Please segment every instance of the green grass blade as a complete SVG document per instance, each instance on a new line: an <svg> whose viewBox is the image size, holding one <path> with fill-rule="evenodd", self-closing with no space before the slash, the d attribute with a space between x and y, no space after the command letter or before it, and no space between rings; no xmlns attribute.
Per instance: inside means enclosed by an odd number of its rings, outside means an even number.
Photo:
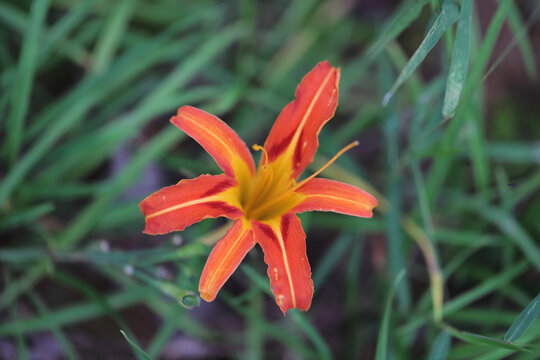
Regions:
<svg viewBox="0 0 540 360"><path fill-rule="evenodd" d="M443 313L447 315L451 314L463 308L473 302L499 288L509 283L518 276L528 269L528 264L524 261L523 261L492 277L468 291L454 298L446 303L443 309Z"/></svg>
<svg viewBox="0 0 540 360"><path fill-rule="evenodd" d="M92 203L88 206L64 232L60 237L59 244L70 247L80 240L92 227L99 219L104 210L115 196L140 176L141 171L152 161L160 157L182 138L184 134L168 127L153 139L151 144L140 150L122 172L111 182L109 187ZM152 108L155 102L159 102L177 87L183 85L196 74L196 71L209 61L240 35L241 27L231 27L228 31L224 31L206 44L184 63L180 64L166 80L147 98L143 104L144 109Z"/></svg>
<svg viewBox="0 0 540 360"><path fill-rule="evenodd" d="M452 58L449 71L444 99L442 114L446 118L451 117L459 103L460 96L463 89L466 78L468 68L470 47L471 27L473 0L462 0L460 16L457 27L456 37L452 54Z"/></svg>
<svg viewBox="0 0 540 360"><path fill-rule="evenodd" d="M16 264L21 265L22 263L34 261L42 259L46 251L44 248L27 246L23 247L15 247L11 248L3 247L0 250L0 261L8 263Z"/></svg>
<svg viewBox="0 0 540 360"><path fill-rule="evenodd" d="M525 347L515 344L509 343L499 339L485 336L464 331L459 330L447 325L444 325L443 328L449 333L453 336L464 341L469 343L490 346L490 347L506 349L517 351L530 352Z"/></svg>
<svg viewBox="0 0 540 360"><path fill-rule="evenodd" d="M464 122L470 119L466 116L472 93L482 82L483 73L490 57L506 16L510 0L505 0L498 8L496 13L492 18L483 41L474 58L463 91L462 98L466 100L459 108L445 132L440 145L441 150L448 151L455 148L457 139ZM453 158L448 156L444 157L440 156L434 163L430 171L427 183L428 193L431 202L433 201L439 193L450 168Z"/></svg>
<svg viewBox="0 0 540 360"><path fill-rule="evenodd" d="M494 207L478 205L477 210L478 215L484 218L500 229L500 231L504 233L520 248L523 253L524 257L528 258L532 265L539 269L540 269L540 249L533 239L513 217L512 215L498 208Z"/></svg>
<svg viewBox="0 0 540 360"><path fill-rule="evenodd" d="M472 64L470 74L465 85L465 88L463 92L465 97L469 97L475 89L482 84L483 74L491 56L503 24L509 13L509 9L511 0L502 0L495 14L492 18L482 43L476 54L476 55Z"/></svg>
<svg viewBox="0 0 540 360"><path fill-rule="evenodd" d="M38 177L38 182L50 183L52 187L60 182L83 178L90 172L103 163L111 153L127 140L136 136L140 124L166 112L173 112L181 104L187 104L201 101L211 96L207 91L200 91L194 89L179 95L172 95L162 98L151 104L139 106L131 112L116 119L116 121L106 125L90 134L78 138L58 148L56 152L51 153L48 158L62 158L63 162L53 162ZM87 159L84 164L79 163L81 156Z"/></svg>
<svg viewBox="0 0 540 360"><path fill-rule="evenodd" d="M42 157L46 155L58 138L81 121L86 113L97 103L105 99L115 90L129 82L147 68L155 63L160 49L167 45L167 41L178 29L187 26L183 21L171 25L168 29L148 42L141 44L125 54L110 70L102 75L88 78L79 85L76 90L72 92L40 118L40 124L34 135L39 136L25 155L7 175L3 180L0 187L0 205L6 200L28 172ZM225 32L208 43L214 46L217 41L224 41L230 36L230 32ZM193 74L186 73L184 81L190 79ZM204 62L195 64L202 67ZM54 126L46 126L52 122Z"/></svg>
<svg viewBox="0 0 540 360"><path fill-rule="evenodd" d="M367 50L366 55L371 58L375 58L389 43L400 35L419 15L423 7L427 4L429 0L416 0L414 1L409 1L405 2L395 11L393 16L386 24L381 31L380 34L371 46Z"/></svg>
<svg viewBox="0 0 540 360"><path fill-rule="evenodd" d="M28 20L25 14L17 8L11 5L4 3L0 3L0 22L5 24L11 28L20 32L24 32L27 27L27 22Z"/></svg>
<svg viewBox="0 0 540 360"><path fill-rule="evenodd" d="M24 125L24 120L28 111L33 79L38 64L37 59L39 51L39 41L44 28L45 20L49 5L49 0L36 0L31 7L29 25L24 37L21 53L18 64L16 77L12 80L11 109L7 122L7 138L5 144L5 150L8 158L12 163L17 156L22 142Z"/></svg>
<svg viewBox="0 0 540 360"><path fill-rule="evenodd" d="M140 176L143 169L152 161L158 158L171 149L179 140L183 138L183 133L175 131L167 127L146 146L140 150L122 171L110 182L108 187L89 205L84 209L63 233L59 236L58 245L65 248L71 248L87 233L100 218L112 199L116 197L120 192Z"/></svg>
<svg viewBox="0 0 540 360"><path fill-rule="evenodd" d="M276 340L284 345L286 348L304 356L304 358L310 359L314 359L318 358L317 354L313 348L313 346L305 344L304 340L298 332L299 331L287 331L280 323L276 324L267 321L263 318L260 317L259 313L253 313L251 309L233 302L230 296L225 296L223 289L220 294L223 298L235 311L243 316L250 322L257 325L260 329L268 338ZM255 278L260 277L260 280L264 281L253 269L249 268L246 272L253 281L258 284L260 281ZM248 267L244 265L243 268L245 271ZM268 289L270 293L270 288L265 284Z"/></svg>
<svg viewBox="0 0 540 360"><path fill-rule="evenodd" d="M269 35L268 43L273 47L279 45L284 37L288 36L298 30L302 23L309 15L317 4L317 1L313 0L306 0L304 1L288 3L289 5L280 18L275 24Z"/></svg>
<svg viewBox="0 0 540 360"><path fill-rule="evenodd" d="M73 346L63 331L59 326L52 326L51 330L56 339L61 347L63 351L63 355L69 360L75 360L79 358ZM51 310L48 307L36 293L30 292L28 294L31 301L36 308L38 312L38 316L42 316Z"/></svg>
<svg viewBox="0 0 540 360"><path fill-rule="evenodd" d="M68 34L73 31L76 27L80 25L93 8L91 7L95 4L95 0L88 0L73 7L69 14L66 15L47 32L44 36L43 44L40 48L40 55L41 59L46 58L54 49L58 49L62 47L62 43L67 41Z"/></svg>
<svg viewBox="0 0 540 360"><path fill-rule="evenodd" d="M314 347L315 347L320 358L325 360L332 359L332 354L326 342L319 332L307 319L305 315L301 313L298 309L294 309L289 311L287 315L291 317L291 318L313 343Z"/></svg>
<svg viewBox="0 0 540 360"><path fill-rule="evenodd" d="M523 164L531 164L538 163L538 154L540 154L540 144L520 141L506 142L498 142L492 141L486 145L487 155L494 161L498 163Z"/></svg>
<svg viewBox="0 0 540 360"><path fill-rule="evenodd" d="M387 105L389 101L398 88L402 85L422 62L444 33L459 17L459 10L458 6L451 2L446 1L443 5L443 9L424 39L407 64L403 69L401 73L390 89L385 95L383 101L383 105Z"/></svg>
<svg viewBox="0 0 540 360"><path fill-rule="evenodd" d="M135 4L135 0L124 0L116 3L116 8L111 13L107 23L97 43L94 56L93 71L97 73L102 72L108 68L114 56L115 52L118 48L122 39L127 24Z"/></svg>
<svg viewBox="0 0 540 360"><path fill-rule="evenodd" d="M432 347L427 360L445 360L447 357L450 350L451 342L451 337L446 331L442 331L437 337Z"/></svg>
<svg viewBox="0 0 540 360"><path fill-rule="evenodd" d="M322 359L330 359L332 358L330 350L324 339L315 327L309 322L304 314L295 309L294 309L287 313L307 337L312 341L316 348L319 355ZM267 280L248 265L242 265L242 269L251 280L262 290L269 295L273 296L268 283Z"/></svg>
<svg viewBox="0 0 540 360"><path fill-rule="evenodd" d="M395 101L389 104L384 110L383 128L384 138L386 145L386 168L388 173L386 187L386 191L388 199L393 205L388 211L385 217L387 242L388 244L388 259L391 278L395 278L405 267L405 263L403 234L400 223L403 209L403 177L398 165L399 161L400 147L400 139L399 130L400 118L397 114L398 110ZM392 72L390 68L390 64L386 56L379 57L379 67L377 75L379 93L381 94L392 84ZM411 299L410 288L408 283L405 279L397 288L398 307L402 311L410 307Z"/></svg>
<svg viewBox="0 0 540 360"><path fill-rule="evenodd" d="M517 342L521 337L533 323L540 313L540 294L534 299L532 300L514 322L504 337L504 341Z"/></svg>
<svg viewBox="0 0 540 360"><path fill-rule="evenodd" d="M184 311L179 307L175 307L174 315L169 317L165 317L163 322L160 327L157 333L153 337L147 348L148 353L150 357L155 358L159 358L164 348L167 344L174 334L178 327L178 322L177 318L181 316L180 311Z"/></svg>
<svg viewBox="0 0 540 360"><path fill-rule="evenodd" d="M469 107L466 115L472 120L469 123L470 129L468 138L470 151L470 156L472 163L473 176L476 187L479 192L485 194L489 185L490 173L489 175L490 170L488 157L486 153L486 142L484 138L485 131L481 113L477 108Z"/></svg>
<svg viewBox="0 0 540 360"><path fill-rule="evenodd" d="M338 238L337 238L326 252L324 257L319 263L313 274L313 279L315 291L321 287L332 270L337 263L342 260L345 253L350 246L352 239L350 234L344 233Z"/></svg>
<svg viewBox="0 0 540 360"><path fill-rule="evenodd" d="M16 360L30 360L29 355L29 351L24 338L23 334L16 334L15 338L16 342L16 354L17 352ZM12 320L16 323L20 320L19 307L15 304L9 305L9 313Z"/></svg>
<svg viewBox="0 0 540 360"><path fill-rule="evenodd" d="M390 320L392 308L392 304L395 292L397 287L405 275L405 270L402 270L397 276L394 281L388 293L384 309L383 317L381 323L377 344L376 351L375 360L388 360L387 350L388 352L388 341L390 326Z"/></svg>
<svg viewBox="0 0 540 360"><path fill-rule="evenodd" d="M358 234L354 239L348 255L345 283L346 285L344 312L348 322L346 325L346 349L346 357L350 359L355 359L360 358L362 350L361 332L361 328L356 325L362 321L362 317L358 310L358 299L361 295L359 289L361 286L360 274L363 238Z"/></svg>
<svg viewBox="0 0 540 360"><path fill-rule="evenodd" d="M260 321L255 320L256 316L248 320L247 328L244 333L246 347L243 355L243 359L252 360L264 360L264 348L266 337L260 325ZM249 307L253 314L259 314L259 317L263 317L264 305L264 294L257 289L250 299L249 303Z"/></svg>
<svg viewBox="0 0 540 360"><path fill-rule="evenodd" d="M181 288L174 283L169 281L164 281L156 279L148 275L142 271L136 270L133 272L134 276L155 288L164 294L170 297L176 301L180 305L184 307L189 310L194 308L200 306L200 299L193 291L186 289Z"/></svg>
<svg viewBox="0 0 540 360"><path fill-rule="evenodd" d="M24 275L21 276L11 283L0 295L0 309L10 304L22 293L33 287L44 276L46 265L44 262L39 264L35 265L26 271Z"/></svg>
<svg viewBox="0 0 540 360"><path fill-rule="evenodd" d="M537 79L538 73L533 48L530 40L527 35L527 30L523 21L516 3L511 1L508 10L508 24L518 42L518 46L527 74L530 78Z"/></svg>
<svg viewBox="0 0 540 360"><path fill-rule="evenodd" d="M54 205L51 203L45 203L30 207L30 208L17 211L11 213L0 218L0 231L5 230L19 226L34 222L38 218L54 210Z"/></svg>
<svg viewBox="0 0 540 360"><path fill-rule="evenodd" d="M94 318L106 312L106 310L101 304L94 301L79 304L62 306L61 308L47 313L43 316L35 317L30 317L22 319L17 323L5 322L0 325L0 335L11 335L19 333L30 333L40 331L48 330L53 326L62 326ZM131 306L135 304L147 301L156 294L147 286L134 286L127 289L124 289L112 295L105 297L105 300L113 309L118 310Z"/></svg>
<svg viewBox="0 0 540 360"><path fill-rule="evenodd" d="M152 358L145 352L133 341L129 338L123 330L120 330L120 332L124 337L134 351L136 355L140 358L147 360L152 360Z"/></svg>
<svg viewBox="0 0 540 360"><path fill-rule="evenodd" d="M128 326L124 319L114 306L100 293L95 288L71 274L58 269L54 274L54 279L61 284L69 287L86 296L88 299L101 307L106 315L107 315L120 327L128 328Z"/></svg>
<svg viewBox="0 0 540 360"><path fill-rule="evenodd" d="M532 194L534 194L540 186L540 171L538 171L532 175L527 179L521 183L519 185L516 189L511 200L511 202L514 206Z"/></svg>

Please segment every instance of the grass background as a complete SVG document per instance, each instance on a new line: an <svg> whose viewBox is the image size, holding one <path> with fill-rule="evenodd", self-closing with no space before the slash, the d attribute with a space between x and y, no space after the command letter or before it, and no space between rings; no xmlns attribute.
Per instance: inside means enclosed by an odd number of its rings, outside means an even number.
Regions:
<svg viewBox="0 0 540 360"><path fill-rule="evenodd" d="M247 359L539 359L540 267L540 125L539 83L540 35L538 2L530 0L304 1L50 0L0 1L0 359L242 358ZM180 233L157 237L142 235L144 220L137 206L141 199L162 187L199 174L220 172L209 156L194 142L167 122L178 107L188 103L220 116L249 144L262 143L281 108L292 99L296 84L319 61L326 59L342 69L338 112L320 134L320 149L308 174L355 138L362 144L338 160L323 176L356 184L375 194L380 203L372 220L325 213L302 214L315 286L313 305L307 314L294 310L283 317L270 294L262 254L259 248L252 251L212 303L201 303L196 293L199 277L211 245L219 238L224 221L206 220Z"/></svg>

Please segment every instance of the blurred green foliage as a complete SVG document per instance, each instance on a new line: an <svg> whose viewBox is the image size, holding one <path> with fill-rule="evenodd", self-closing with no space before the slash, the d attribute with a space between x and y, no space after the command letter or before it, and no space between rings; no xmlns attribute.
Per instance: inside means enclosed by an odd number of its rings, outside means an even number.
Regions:
<svg viewBox="0 0 540 360"><path fill-rule="evenodd" d="M338 0L275 1L79 0L4 0L0 2L0 357L25 359L38 357L77 359L166 358L447 359L537 359L540 348L539 294L540 244L540 147L538 61L539 44L528 37L538 36L539 5L533 1L414 0L369 2ZM296 83L318 62L325 59L342 68L340 103L335 118L323 129L313 169L355 138L361 143L322 175L356 184L377 195L380 211L370 220L318 213L302 215L316 290L312 307L306 314L293 309L284 318L272 300L261 251L252 251L212 304L200 303L195 290L210 246L220 237L222 220L207 220L178 235L151 237L140 234L144 221L137 204L147 195L180 179L218 170L206 153L167 121L180 105L191 104L222 117L250 144L262 142L281 108L292 99Z"/></svg>

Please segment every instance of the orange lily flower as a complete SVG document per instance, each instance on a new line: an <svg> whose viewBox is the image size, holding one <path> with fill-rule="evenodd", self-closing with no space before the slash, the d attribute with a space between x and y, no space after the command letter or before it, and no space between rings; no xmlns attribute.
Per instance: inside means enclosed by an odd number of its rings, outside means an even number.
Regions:
<svg viewBox="0 0 540 360"><path fill-rule="evenodd" d="M181 107L171 122L201 144L225 173L220 175L203 175L157 191L139 203L146 220L145 234L163 234L173 231L180 231L192 224L206 218L225 217L234 220L234 224L223 238L213 248L200 278L199 291L202 298L209 302L214 300L219 290L257 242L262 248L272 291L283 314L293 307L306 311L310 307L314 290L306 250L305 235L297 214L306 211L331 211L361 217L370 217L378 201L365 191L350 185L331 180L314 177L350 148L359 144L355 141L343 149L321 169L311 176L299 182L298 177L311 162L318 147L318 134L325 123L333 117L337 105L340 70L323 61L306 75L296 90L296 98L283 109L276 121L263 147L254 144L254 150L263 152L257 169L246 145L233 130L220 119L190 105Z"/></svg>

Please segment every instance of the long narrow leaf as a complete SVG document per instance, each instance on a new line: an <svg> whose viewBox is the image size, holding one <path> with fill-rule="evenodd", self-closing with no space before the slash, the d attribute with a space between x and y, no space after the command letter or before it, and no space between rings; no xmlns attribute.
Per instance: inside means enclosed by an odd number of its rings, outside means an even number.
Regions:
<svg viewBox="0 0 540 360"><path fill-rule="evenodd" d="M466 78L468 68L470 48L471 26L472 11L473 5L473 0L463 0L461 4L461 10L457 28L456 37L452 54L452 59L449 72L444 100L442 113L444 117L450 117L454 112L459 103L460 96L463 89Z"/></svg>
<svg viewBox="0 0 540 360"><path fill-rule="evenodd" d="M5 144L8 157L11 161L15 160L22 142L22 136L24 125L24 119L28 111L33 78L36 70L39 39L43 30L45 19L49 5L49 0L37 0L32 4L30 18L30 23L25 35L24 39L16 76L12 83L12 103L10 115L7 121L8 128L7 135L7 140Z"/></svg>
<svg viewBox="0 0 540 360"><path fill-rule="evenodd" d="M508 19L508 24L514 35L518 43L518 47L528 76L532 78L537 78L538 73L532 45L527 35L527 31L526 26L523 22L516 3L512 1L509 6Z"/></svg>
<svg viewBox="0 0 540 360"><path fill-rule="evenodd" d="M398 10L397 9L392 17L382 29L380 34L373 44L369 48L366 53L368 57L375 58L380 52L383 49L414 21L419 15L422 9L430 0L416 0L414 1L408 1L403 3Z"/></svg>
<svg viewBox="0 0 540 360"><path fill-rule="evenodd" d="M123 330L120 330L121 333L129 344L130 346L135 352L138 356L144 358L142 359L151 360L153 359L145 352L133 341L129 338Z"/></svg>
<svg viewBox="0 0 540 360"><path fill-rule="evenodd" d="M534 240L512 216L511 214L506 213L501 209L494 207L478 205L477 210L478 215L484 218L500 229L504 233L521 249L524 257L528 258L532 265L539 269L540 269L540 249Z"/></svg>
<svg viewBox="0 0 540 360"><path fill-rule="evenodd" d="M111 13L107 23L96 46L95 59L93 66L93 70L96 72L101 72L108 67L113 58L115 52L119 45L135 3L135 0L124 0L116 3L116 8Z"/></svg>
<svg viewBox="0 0 540 360"><path fill-rule="evenodd" d="M540 313L540 294L534 299L532 300L514 322L504 337L505 341L515 342L519 340L519 339L533 323Z"/></svg>
<svg viewBox="0 0 540 360"><path fill-rule="evenodd" d="M447 357L450 350L451 341L451 337L446 331L442 331L437 337L432 347L427 360L445 360Z"/></svg>
<svg viewBox="0 0 540 360"><path fill-rule="evenodd" d="M378 339L377 343L376 354L375 360L387 360L388 358L387 353L388 341L390 326L390 320L392 309L392 303L396 289L401 281L405 275L405 270L402 270L395 278L391 287L388 293L386 301Z"/></svg>
<svg viewBox="0 0 540 360"><path fill-rule="evenodd" d="M461 331L445 324L444 329L455 337L467 342L474 344L484 345L492 347L512 350L519 351L528 352L530 351L520 345L515 344L511 343L495 338L485 336L464 331Z"/></svg>
<svg viewBox="0 0 540 360"><path fill-rule="evenodd" d="M481 79L505 19L506 19L508 6L511 0L504 0L498 8L490 23L483 41L477 52L466 80L463 92L463 99L468 103L473 91L482 83ZM448 156L445 157L441 156L434 163L431 169L426 183L429 197L432 202L439 193L450 168L452 161L452 157ZM465 103L457 109L458 110L445 132L441 142L440 149L446 152L456 147L456 140L465 121L468 119L466 111L459 111L466 108Z"/></svg>
<svg viewBox="0 0 540 360"><path fill-rule="evenodd" d="M427 55L436 44L444 33L459 17L459 9L453 2L444 2L442 11L418 48L412 56L407 64L403 69L401 73L390 89L385 95L383 101L383 105L387 105L389 101L398 88L403 84L414 71L423 61Z"/></svg>

